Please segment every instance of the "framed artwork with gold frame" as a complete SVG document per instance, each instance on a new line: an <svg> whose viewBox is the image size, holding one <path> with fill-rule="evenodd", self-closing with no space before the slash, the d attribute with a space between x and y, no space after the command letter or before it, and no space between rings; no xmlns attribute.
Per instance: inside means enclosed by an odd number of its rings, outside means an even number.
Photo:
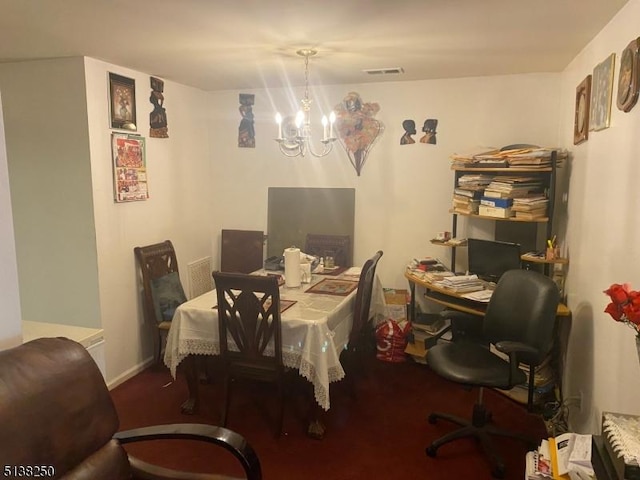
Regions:
<svg viewBox="0 0 640 480"><path fill-rule="evenodd" d="M574 145L580 144L588 139L589 126L590 104L591 89L592 75L588 75L576 88L575 114L574 123Z"/></svg>
<svg viewBox="0 0 640 480"><path fill-rule="evenodd" d="M638 100L639 88L640 83L638 79L639 74L638 69L638 59L640 47L640 38L636 38L623 50L620 61L620 67L618 81L617 108L627 113L631 110Z"/></svg>
<svg viewBox="0 0 640 480"><path fill-rule="evenodd" d="M615 57L615 53L612 53L603 61L594 68L593 74L591 91L590 112L589 126L590 130L598 131L609 127L610 123Z"/></svg>
<svg viewBox="0 0 640 480"><path fill-rule="evenodd" d="M111 128L137 131L136 121L135 80L113 73L109 72L109 96L110 124Z"/></svg>

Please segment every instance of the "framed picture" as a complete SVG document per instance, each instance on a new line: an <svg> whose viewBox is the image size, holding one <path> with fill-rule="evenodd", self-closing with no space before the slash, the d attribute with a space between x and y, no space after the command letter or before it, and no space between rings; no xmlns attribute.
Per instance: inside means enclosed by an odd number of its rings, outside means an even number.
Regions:
<svg viewBox="0 0 640 480"><path fill-rule="evenodd" d="M134 135L123 133L112 133L112 140L113 173L114 183L114 199L116 203L145 200L149 198L146 171L145 148L145 139L138 135Z"/></svg>
<svg viewBox="0 0 640 480"><path fill-rule="evenodd" d="M588 75L578 86L576 89L575 112L574 127L574 145L580 144L588 139L591 89L592 75Z"/></svg>
<svg viewBox="0 0 640 480"><path fill-rule="evenodd" d="M136 122L135 82L135 80L109 72L109 88L110 116L111 128L124 129L133 131L137 131Z"/></svg>
<svg viewBox="0 0 640 480"><path fill-rule="evenodd" d="M591 93L590 112L589 129L596 131L610 127L610 120L612 96L615 55L613 52L608 58L595 67L593 73Z"/></svg>
<svg viewBox="0 0 640 480"><path fill-rule="evenodd" d="M621 55L618 81L617 104L617 108L625 112L629 112L637 102L639 90L638 71L638 59L640 44L640 37L630 42Z"/></svg>

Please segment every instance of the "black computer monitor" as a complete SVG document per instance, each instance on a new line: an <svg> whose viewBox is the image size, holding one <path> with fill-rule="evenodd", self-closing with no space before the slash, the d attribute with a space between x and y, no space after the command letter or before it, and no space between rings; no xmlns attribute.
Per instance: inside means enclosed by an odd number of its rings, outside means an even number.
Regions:
<svg viewBox="0 0 640 480"><path fill-rule="evenodd" d="M521 265L520 254L520 245L515 243L485 240L468 238L468 253L469 273L475 274L480 278L487 281L497 282L504 272L513 269L519 269Z"/></svg>

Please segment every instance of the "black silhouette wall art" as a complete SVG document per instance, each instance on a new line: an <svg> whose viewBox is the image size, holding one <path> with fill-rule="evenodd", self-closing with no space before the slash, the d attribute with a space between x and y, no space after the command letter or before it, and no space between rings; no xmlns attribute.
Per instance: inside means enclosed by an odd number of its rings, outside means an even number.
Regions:
<svg viewBox="0 0 640 480"><path fill-rule="evenodd" d="M427 119L424 123L422 130L424 134L420 139L420 143L431 144L435 145L437 143L436 134L436 130L438 123L438 119Z"/></svg>
<svg viewBox="0 0 640 480"><path fill-rule="evenodd" d="M411 136L416 134L416 126L414 120L407 119L402 122L402 126L405 132L402 136L400 140L400 145L413 144L416 142Z"/></svg>

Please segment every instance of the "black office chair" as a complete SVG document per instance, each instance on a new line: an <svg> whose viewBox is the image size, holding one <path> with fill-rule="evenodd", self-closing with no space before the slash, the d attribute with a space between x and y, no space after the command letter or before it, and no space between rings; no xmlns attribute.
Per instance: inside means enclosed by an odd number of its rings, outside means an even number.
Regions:
<svg viewBox="0 0 640 480"><path fill-rule="evenodd" d="M507 390L527 381L527 376L519 367L521 362L529 367L529 399L531 403L534 384L534 368L542 362L549 352L553 343L554 325L560 296L556 284L549 278L537 272L524 270L509 270L502 276L495 289L485 315L480 339L472 335L450 343L441 343L431 348L427 354L427 364L439 375L456 383L480 387L478 401L474 406L472 420L441 413L431 413L428 418L430 423L436 423L437 419L447 420L463 427L432 442L426 449L427 455L434 457L441 446L456 439L472 436L478 440L492 463L492 473L497 479L504 476L504 464L491 443L490 434L518 439L535 446L535 441L517 433L498 428L489 423L491 415L482 402L483 386ZM492 343L498 351L508 355L509 362L489 351L488 343Z"/></svg>

